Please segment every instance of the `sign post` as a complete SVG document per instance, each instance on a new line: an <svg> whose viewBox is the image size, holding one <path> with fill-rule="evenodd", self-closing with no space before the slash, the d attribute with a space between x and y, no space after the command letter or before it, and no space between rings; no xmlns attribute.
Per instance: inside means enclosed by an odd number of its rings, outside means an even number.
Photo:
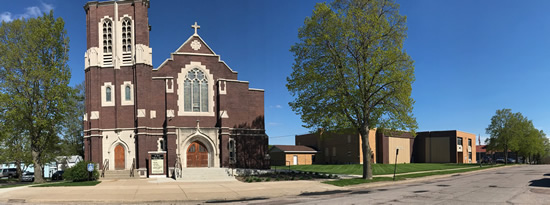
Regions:
<svg viewBox="0 0 550 205"><path fill-rule="evenodd" d="M395 181L395 177L396 171L397 161L399 148L397 148L396 151L396 156L394 170L393 181Z"/></svg>
<svg viewBox="0 0 550 205"><path fill-rule="evenodd" d="M89 163L87 166L87 170L89 173L89 179L87 180L91 181L91 176L94 169L94 165L93 163Z"/></svg>

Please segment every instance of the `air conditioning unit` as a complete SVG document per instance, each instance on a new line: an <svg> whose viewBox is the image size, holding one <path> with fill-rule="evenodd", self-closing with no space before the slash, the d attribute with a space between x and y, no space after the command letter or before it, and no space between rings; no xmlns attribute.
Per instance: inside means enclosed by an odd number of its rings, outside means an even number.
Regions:
<svg viewBox="0 0 550 205"><path fill-rule="evenodd" d="M463 149L462 145L457 145L457 152L462 152L463 150Z"/></svg>

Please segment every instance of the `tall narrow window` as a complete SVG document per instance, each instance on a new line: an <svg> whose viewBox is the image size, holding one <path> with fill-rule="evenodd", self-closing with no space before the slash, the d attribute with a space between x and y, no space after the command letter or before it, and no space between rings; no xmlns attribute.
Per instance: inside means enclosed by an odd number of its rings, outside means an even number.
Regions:
<svg viewBox="0 0 550 205"><path fill-rule="evenodd" d="M111 94L111 87L106 87L106 97L105 95L106 99L106 102L110 102L112 101Z"/></svg>
<svg viewBox="0 0 550 205"><path fill-rule="evenodd" d="M104 53L112 53L112 22L108 19L106 19L103 23L103 47Z"/></svg>
<svg viewBox="0 0 550 205"><path fill-rule="evenodd" d="M196 68L190 71L189 71L184 82L184 110L187 112L208 112L208 83L205 73Z"/></svg>
<svg viewBox="0 0 550 205"><path fill-rule="evenodd" d="M106 18L103 22L103 36L102 34L103 40L103 61L104 65L111 65L113 64L112 55L113 50L112 43L113 35L112 37L113 30L112 21Z"/></svg>
<svg viewBox="0 0 550 205"><path fill-rule="evenodd" d="M132 40L133 42L132 35L132 23L130 19L128 18L124 18L122 22L122 43L123 59L122 59L124 64L131 64L132 62L132 54L131 56L132 50Z"/></svg>
<svg viewBox="0 0 550 205"><path fill-rule="evenodd" d="M130 101L131 99L131 89L129 85L128 84L125 88L125 99L126 101Z"/></svg>

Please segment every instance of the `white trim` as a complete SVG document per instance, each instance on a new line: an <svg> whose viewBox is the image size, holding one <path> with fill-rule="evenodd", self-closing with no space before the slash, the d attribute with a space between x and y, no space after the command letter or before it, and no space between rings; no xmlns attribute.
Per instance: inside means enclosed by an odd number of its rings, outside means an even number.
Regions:
<svg viewBox="0 0 550 205"><path fill-rule="evenodd" d="M105 82L101 87L101 94L102 104L101 102L102 107L116 106L115 105L115 100L116 102L115 96L116 90L114 85L110 82ZM106 101L106 88L109 87L111 88L111 101L109 102Z"/></svg>
<svg viewBox="0 0 550 205"><path fill-rule="evenodd" d="M174 58L172 57L175 55L188 55L207 56L217 56L218 58L218 62L223 63L231 72L236 74L237 72L232 69L231 68L229 65L222 60L221 61L221 56L216 54L204 40L198 35L192 35L177 49L172 54L171 52L170 58L168 58L158 67L152 70L154 70L154 71L158 70L164 66L168 61L173 61ZM183 46L195 36L199 38L204 44L212 53L213 54L196 53L182 52L178 52Z"/></svg>
<svg viewBox="0 0 550 205"><path fill-rule="evenodd" d="M99 119L99 111L91 111L90 116L91 114L90 119L91 120Z"/></svg>
<svg viewBox="0 0 550 205"><path fill-rule="evenodd" d="M177 99L178 111L177 116L215 116L214 107L215 109L214 92L214 80L213 74L210 73L206 66L201 64L201 62L191 61L190 64L186 64L184 68L181 68L181 72L178 73L177 82L178 86L177 91L178 101ZM196 68L204 72L208 82L208 112L186 112L184 109L184 83L186 76L188 72Z"/></svg>
<svg viewBox="0 0 550 205"><path fill-rule="evenodd" d="M121 86L121 96L120 94L121 100L121 106L134 105L134 87L131 81L124 81L122 85ZM129 86L130 88L130 100L126 100L126 86Z"/></svg>
<svg viewBox="0 0 550 205"><path fill-rule="evenodd" d="M283 151L283 153L314 153L314 154L318 152L316 151Z"/></svg>
<svg viewBox="0 0 550 205"><path fill-rule="evenodd" d="M265 90L264 89L250 88L249 87L249 91L258 91L265 92Z"/></svg>
<svg viewBox="0 0 550 205"><path fill-rule="evenodd" d="M150 110L150 119L155 119L156 117L156 110Z"/></svg>
<svg viewBox="0 0 550 205"><path fill-rule="evenodd" d="M249 81L244 81L233 79L229 79L219 78L216 80L220 81L221 80L229 82L246 83L249 84Z"/></svg>

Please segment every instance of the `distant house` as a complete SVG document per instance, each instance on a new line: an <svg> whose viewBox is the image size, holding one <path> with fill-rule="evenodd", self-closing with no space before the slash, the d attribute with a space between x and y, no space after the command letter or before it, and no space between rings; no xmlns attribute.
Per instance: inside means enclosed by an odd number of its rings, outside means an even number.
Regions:
<svg viewBox="0 0 550 205"><path fill-rule="evenodd" d="M64 170L68 168L72 167L78 163L79 162L83 160L81 156L77 155L72 155L74 156L59 156L55 158L55 160L57 164L57 170Z"/></svg>
<svg viewBox="0 0 550 205"><path fill-rule="evenodd" d="M292 145L273 145L269 151L271 165L279 166L292 165L310 165L314 160L317 151L309 147L300 145L296 146Z"/></svg>
<svg viewBox="0 0 550 205"><path fill-rule="evenodd" d="M296 145L303 145L314 148L319 151L315 159L314 163L319 164L363 164L363 158L362 142L360 134L354 130L343 130L340 132L331 132L315 133L296 136L295 141ZM369 144L372 152L371 158L371 162L376 163L395 163L396 149L400 149L398 156L397 163L410 163L414 136L407 132L399 132L385 133L377 129L371 129L369 132Z"/></svg>
<svg viewBox="0 0 550 205"><path fill-rule="evenodd" d="M419 163L476 163L476 135L456 130L450 130L448 131L433 131L417 132L417 135L414 141L413 154L413 161Z"/></svg>

